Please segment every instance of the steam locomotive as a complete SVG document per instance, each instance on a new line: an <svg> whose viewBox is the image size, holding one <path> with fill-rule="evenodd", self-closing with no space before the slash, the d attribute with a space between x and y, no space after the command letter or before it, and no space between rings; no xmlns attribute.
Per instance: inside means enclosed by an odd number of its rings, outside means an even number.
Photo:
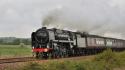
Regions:
<svg viewBox="0 0 125 70"><path fill-rule="evenodd" d="M121 51L125 50L125 40L112 38L104 37L96 35L91 35L85 32L74 32L66 30L62 30L54 28L48 29L45 27L43 27L39 29L35 32L32 32L32 51L36 54L34 55L38 58L55 58L62 57L79 56L84 55L95 54L101 52L106 49L108 48L112 48L110 49L117 51Z"/></svg>

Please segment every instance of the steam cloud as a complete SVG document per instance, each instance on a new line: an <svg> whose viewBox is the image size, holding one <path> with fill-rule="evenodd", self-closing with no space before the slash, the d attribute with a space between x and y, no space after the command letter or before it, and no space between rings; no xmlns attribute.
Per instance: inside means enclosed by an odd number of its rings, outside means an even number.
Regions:
<svg viewBox="0 0 125 70"><path fill-rule="evenodd" d="M72 30L81 31L90 32L88 33L93 34L109 37L120 38L125 39L125 30L124 32L125 28L124 26L125 20L122 18L125 18L125 16L123 16L124 12L121 12L125 10L124 9L120 7L122 6L113 2L115 1L111 2L113 0L110 0L110 3L109 1L101 0L100 1L96 3L87 1L85 0L85 1L79 4L79 1L78 3L75 3L79 5L76 6L75 4L75 7L72 5L67 5L60 8L57 8L53 10L47 15L45 17L42 24L43 26L47 26L48 28L51 27L51 28L54 27L61 29L67 29Z"/></svg>

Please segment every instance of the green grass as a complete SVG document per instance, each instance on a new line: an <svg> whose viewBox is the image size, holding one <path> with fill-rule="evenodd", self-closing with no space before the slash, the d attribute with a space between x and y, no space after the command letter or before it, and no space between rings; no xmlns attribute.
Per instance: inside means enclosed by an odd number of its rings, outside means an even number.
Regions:
<svg viewBox="0 0 125 70"><path fill-rule="evenodd" d="M125 70L123 69L125 66L125 52L113 52L109 49L105 51L104 52L94 56L93 55L94 59L88 60L84 60L84 57L83 59L75 60L52 60L37 62L31 62L25 63L25 65L16 69L14 70L116 70L114 69ZM32 54L31 51L31 47L22 47L19 45L0 45L0 55L1 55L0 57L4 57L5 55L8 56L13 56L11 57L18 56L26 56L24 55L28 56ZM7 70L9 70L8 68Z"/></svg>
<svg viewBox="0 0 125 70"><path fill-rule="evenodd" d="M42 63L40 64L35 62L31 63L29 63L25 66L22 68L20 69L23 70L106 70L105 67L105 63L95 62L88 61L84 61L80 60L82 61L69 61L59 62L61 61L56 62L52 62Z"/></svg>
<svg viewBox="0 0 125 70"><path fill-rule="evenodd" d="M26 56L31 56L32 55L31 48L30 46L26 46L22 47L19 45L0 45L0 58L4 58L15 57L19 57L23 56L21 57Z"/></svg>
<svg viewBox="0 0 125 70"><path fill-rule="evenodd" d="M114 70L116 69L123 70L123 69L125 66L125 52L113 52L109 49L107 50L102 53L95 56L95 59L89 60L91 61L86 61L83 59L76 61L72 60L68 60L54 61L49 62L39 63L34 62L26 64L27 65L20 69L23 70Z"/></svg>

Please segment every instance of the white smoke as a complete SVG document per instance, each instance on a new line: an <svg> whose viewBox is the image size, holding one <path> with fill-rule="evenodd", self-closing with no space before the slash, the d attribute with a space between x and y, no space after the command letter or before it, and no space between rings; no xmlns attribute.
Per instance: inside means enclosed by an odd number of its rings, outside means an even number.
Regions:
<svg viewBox="0 0 125 70"><path fill-rule="evenodd" d="M124 24L125 20L124 21L125 16L123 16L124 12L123 13L124 9L121 9L121 5L113 0L108 1L102 0L101 0L97 2L93 2L92 0L92 2L85 0L82 2L76 2L76 5L69 4L64 6L62 6L53 10L46 15L44 19L42 25L43 23L43 26L51 27L51 28L53 27L62 29L66 29L73 30L89 32L89 33L94 34L110 37L119 38L125 38L124 36L125 34L124 28Z"/></svg>

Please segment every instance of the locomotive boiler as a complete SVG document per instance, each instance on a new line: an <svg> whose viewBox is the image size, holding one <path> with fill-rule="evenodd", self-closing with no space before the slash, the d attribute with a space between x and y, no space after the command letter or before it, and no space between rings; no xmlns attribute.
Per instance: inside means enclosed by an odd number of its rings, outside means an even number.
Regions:
<svg viewBox="0 0 125 70"><path fill-rule="evenodd" d="M63 57L78 56L82 55L95 54L101 52L106 49L108 48L112 48L111 49L116 51L120 51L125 49L125 40L113 38L104 37L96 35L91 35L87 33L83 32L74 32L66 30L57 29L55 28L48 29L45 27L43 27L39 29L35 32L33 32L31 38L32 36L32 48L34 49L32 49L35 54L36 57L39 58L52 58Z"/></svg>

